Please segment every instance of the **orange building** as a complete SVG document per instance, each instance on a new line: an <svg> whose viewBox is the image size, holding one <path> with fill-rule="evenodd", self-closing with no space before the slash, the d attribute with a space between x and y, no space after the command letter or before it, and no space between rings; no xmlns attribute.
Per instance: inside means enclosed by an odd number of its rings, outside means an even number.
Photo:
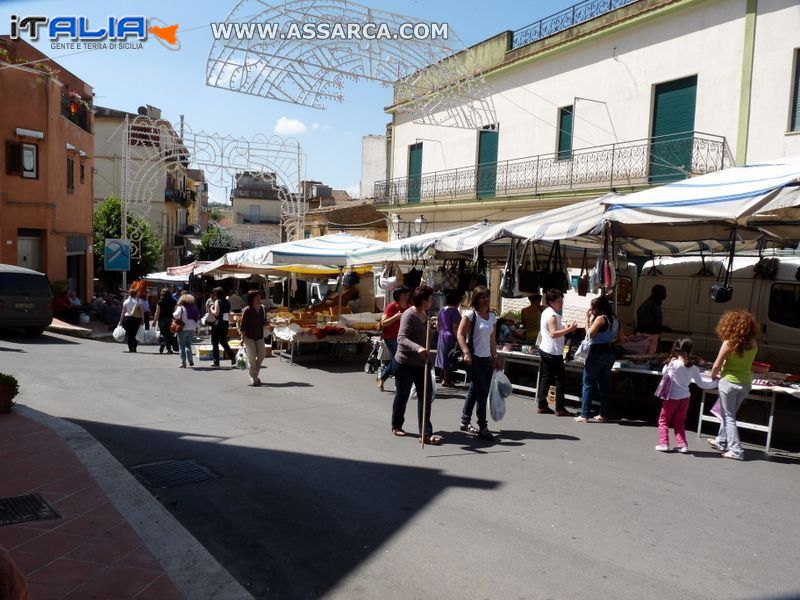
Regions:
<svg viewBox="0 0 800 600"><path fill-rule="evenodd" d="M51 60L28 43L0 35L0 263L15 264L46 273L51 282L63 282L82 299L89 299L93 291L92 218L93 190L92 165L93 136L92 87ZM23 66L25 61L40 61Z"/></svg>

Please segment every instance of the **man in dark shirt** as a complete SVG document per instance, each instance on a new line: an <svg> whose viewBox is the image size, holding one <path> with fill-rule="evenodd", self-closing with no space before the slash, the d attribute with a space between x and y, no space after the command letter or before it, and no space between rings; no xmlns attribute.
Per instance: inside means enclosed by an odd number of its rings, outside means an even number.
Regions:
<svg viewBox="0 0 800 600"><path fill-rule="evenodd" d="M671 328L663 325L663 314L661 306L662 302L666 299L667 295L666 288L662 285L658 284L653 286L650 297L641 304L637 311L636 328L638 333L657 334L671 331Z"/></svg>

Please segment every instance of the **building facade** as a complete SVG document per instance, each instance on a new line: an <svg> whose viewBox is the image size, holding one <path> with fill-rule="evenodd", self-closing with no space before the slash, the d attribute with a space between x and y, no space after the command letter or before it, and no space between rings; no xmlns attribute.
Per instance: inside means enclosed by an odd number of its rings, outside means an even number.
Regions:
<svg viewBox="0 0 800 600"><path fill-rule="evenodd" d="M484 220L501 221L553 208L612 191L624 193L730 166L800 154L800 79L798 61L800 10L795 0L613 0L609 3L583 3L516 31L504 32L468 49L486 81L495 113L494 121L477 130L422 125L399 113L397 103L386 109L393 117L388 155L389 177L375 184L374 201L379 210L406 218L422 213L435 230Z"/></svg>
<svg viewBox="0 0 800 600"><path fill-rule="evenodd" d="M82 299L90 298L93 292L93 257L92 252L93 142L92 87L74 75L25 42L0 35L0 96L4 100L0 109L0 151L3 155L0 173L0 263L14 264L46 273L52 283L71 289ZM26 66L25 61L39 61Z"/></svg>
<svg viewBox="0 0 800 600"><path fill-rule="evenodd" d="M196 192L187 177L188 167L188 155L183 148L182 154L173 147L177 136L171 126L161 119L161 110L149 105L139 108L139 114L103 107L97 107L95 117L95 155L96 183L94 191L95 208L110 197L124 198L125 164L128 160L128 209L144 217L162 242L162 257L158 267L162 269L182 264L185 258L184 237L189 220L188 209L196 201ZM158 126L133 126L129 139L125 140L125 122L132 124L137 117L144 117Z"/></svg>
<svg viewBox="0 0 800 600"><path fill-rule="evenodd" d="M231 191L232 220L233 224L232 231L243 247L251 247L279 243L282 238L281 222L282 214L282 203L290 194L289 190L278 184L276 174L272 173L258 173L245 172L237 175L235 187Z"/></svg>

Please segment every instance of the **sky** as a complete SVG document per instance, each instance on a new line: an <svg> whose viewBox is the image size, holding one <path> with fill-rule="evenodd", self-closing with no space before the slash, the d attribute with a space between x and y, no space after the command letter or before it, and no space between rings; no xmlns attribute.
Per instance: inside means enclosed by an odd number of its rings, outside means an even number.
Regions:
<svg viewBox="0 0 800 600"><path fill-rule="evenodd" d="M53 50L45 36L34 45L94 88L96 105L137 113L137 107L147 104L160 108L164 119L177 123L181 114L193 132L201 131L251 139L257 134L294 135L307 157L304 179L321 181L330 186L357 194L360 177L362 136L383 133L391 117L382 110L391 102L391 89L369 81L345 82L343 103L330 103L325 111L206 86L205 67L213 41L209 23L225 21L239 0L163 0L113 1L83 0L79 3L56 0L0 0L0 34L10 33L10 15L86 16L92 26L106 21L109 16L140 15L159 19L169 25L177 23L181 50L171 51L151 39L140 50ZM446 23L467 47L506 30L515 30L574 4L570 0L363 0L359 4L429 22ZM211 186L211 201L223 201L226 197L225 189Z"/></svg>

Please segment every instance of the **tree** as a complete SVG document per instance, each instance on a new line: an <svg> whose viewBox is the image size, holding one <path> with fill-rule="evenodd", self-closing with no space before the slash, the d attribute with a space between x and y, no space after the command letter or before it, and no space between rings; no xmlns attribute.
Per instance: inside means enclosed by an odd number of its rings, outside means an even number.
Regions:
<svg viewBox="0 0 800 600"><path fill-rule="evenodd" d="M114 197L109 197L95 212L93 218L94 240L93 246L96 277L102 281L108 289L116 289L121 283L121 273L114 271L107 272L103 269L104 261L104 239L109 238L121 238L122 201ZM129 281L148 274L153 271L161 256L162 252L161 242L150 224L142 217L129 211L127 215L127 221L128 231L140 229L144 232L140 244L140 254L139 258L131 260L131 269L128 276Z"/></svg>
<svg viewBox="0 0 800 600"><path fill-rule="evenodd" d="M208 231L204 234L197 248L197 256L199 260L217 260L227 253L237 249L236 241L230 233L219 227L209 227Z"/></svg>

